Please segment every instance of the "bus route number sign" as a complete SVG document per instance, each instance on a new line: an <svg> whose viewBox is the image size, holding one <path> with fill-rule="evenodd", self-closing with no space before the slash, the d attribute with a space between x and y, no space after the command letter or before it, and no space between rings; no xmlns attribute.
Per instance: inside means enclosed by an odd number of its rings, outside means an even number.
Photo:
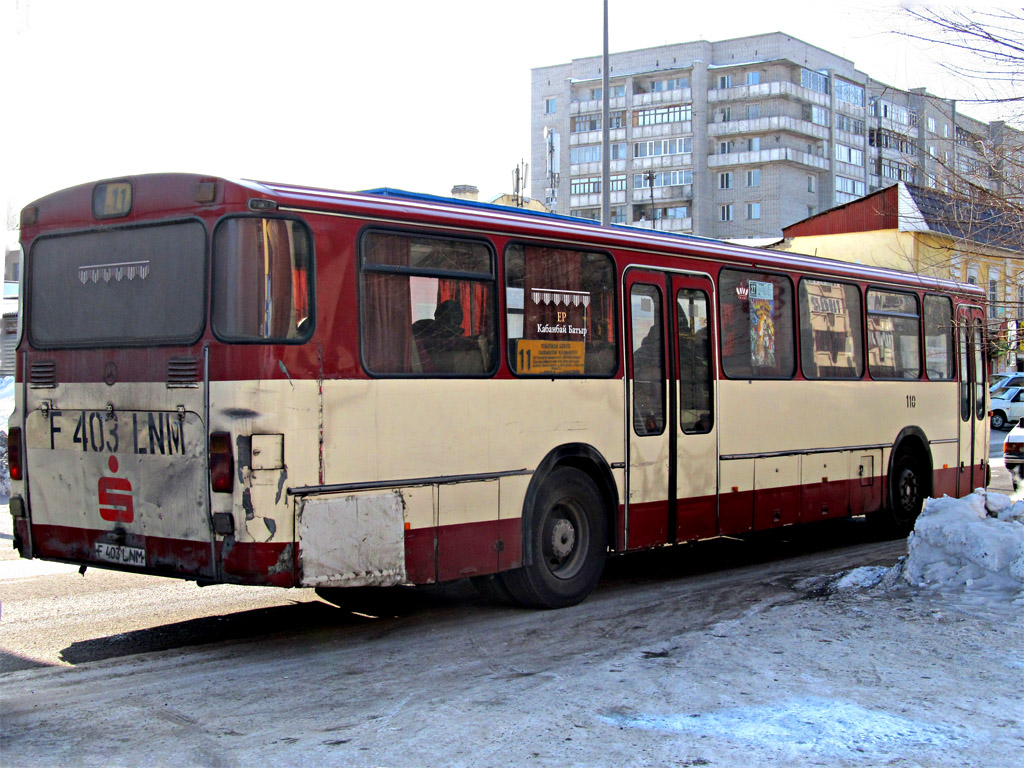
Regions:
<svg viewBox="0 0 1024 768"><path fill-rule="evenodd" d="M529 339L519 339L517 345L517 372L521 374L547 374L568 375L584 373L585 350L585 342L567 341L556 341Z"/></svg>

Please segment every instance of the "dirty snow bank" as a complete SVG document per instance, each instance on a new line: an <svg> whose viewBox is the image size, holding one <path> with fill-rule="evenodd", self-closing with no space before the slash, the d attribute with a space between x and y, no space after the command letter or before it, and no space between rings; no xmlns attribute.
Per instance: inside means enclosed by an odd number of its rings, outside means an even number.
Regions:
<svg viewBox="0 0 1024 768"><path fill-rule="evenodd" d="M975 598L1024 603L1024 500L1015 500L1002 494L979 489L963 499L928 499L908 541L908 555L890 569L875 567L859 568L842 575L833 584L834 589L857 589L878 586L893 587L900 581L913 587L969 593Z"/></svg>

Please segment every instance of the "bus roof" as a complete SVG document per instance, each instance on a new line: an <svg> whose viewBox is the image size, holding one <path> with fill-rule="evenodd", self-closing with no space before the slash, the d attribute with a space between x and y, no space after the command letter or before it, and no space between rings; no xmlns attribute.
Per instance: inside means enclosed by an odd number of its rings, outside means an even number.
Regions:
<svg viewBox="0 0 1024 768"><path fill-rule="evenodd" d="M986 293L978 286L879 267L760 248L687 234L642 229L623 225L601 226L598 222L558 214L382 187L360 192L347 192L317 187L244 179L236 180L203 175L163 173L124 177L116 181L130 181L135 189L135 204L129 220L142 221L148 216L175 210L199 209L195 194L196 185L223 184L219 202L245 206L250 199L271 198L280 210L334 213L344 210L351 215L428 222L434 225L469 227L523 237L579 241L584 240L593 247L614 248L724 262L753 268L827 273L855 280L887 282L975 295L983 299ZM106 180L58 191L34 201L23 212L23 237L32 238L41 229L62 229L118 223L115 219L100 222L91 218L92 189ZM39 219L26 226L24 213L33 208Z"/></svg>

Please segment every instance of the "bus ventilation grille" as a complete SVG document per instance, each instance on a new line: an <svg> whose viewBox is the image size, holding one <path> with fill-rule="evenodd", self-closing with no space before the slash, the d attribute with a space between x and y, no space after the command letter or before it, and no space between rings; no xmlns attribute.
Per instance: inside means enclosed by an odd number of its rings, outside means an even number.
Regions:
<svg viewBox="0 0 1024 768"><path fill-rule="evenodd" d="M32 388L53 388L57 386L56 363L54 360L40 360L38 361L33 361L30 367L29 383Z"/></svg>
<svg viewBox="0 0 1024 768"><path fill-rule="evenodd" d="M197 387L199 375L199 362L197 358L188 357L170 358L167 367L167 386L171 388L182 387Z"/></svg>

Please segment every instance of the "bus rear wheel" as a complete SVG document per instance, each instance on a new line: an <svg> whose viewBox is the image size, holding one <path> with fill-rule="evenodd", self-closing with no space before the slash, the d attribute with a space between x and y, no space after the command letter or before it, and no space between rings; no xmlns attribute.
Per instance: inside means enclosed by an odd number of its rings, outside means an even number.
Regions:
<svg viewBox="0 0 1024 768"><path fill-rule="evenodd" d="M583 471L570 467L560 467L552 472L543 483L528 522L529 549L533 554L531 563L519 569L501 574L502 581L517 602L525 606L541 608L560 608L580 603L596 586L602 573L607 551L607 523L601 495L591 478Z"/></svg>

